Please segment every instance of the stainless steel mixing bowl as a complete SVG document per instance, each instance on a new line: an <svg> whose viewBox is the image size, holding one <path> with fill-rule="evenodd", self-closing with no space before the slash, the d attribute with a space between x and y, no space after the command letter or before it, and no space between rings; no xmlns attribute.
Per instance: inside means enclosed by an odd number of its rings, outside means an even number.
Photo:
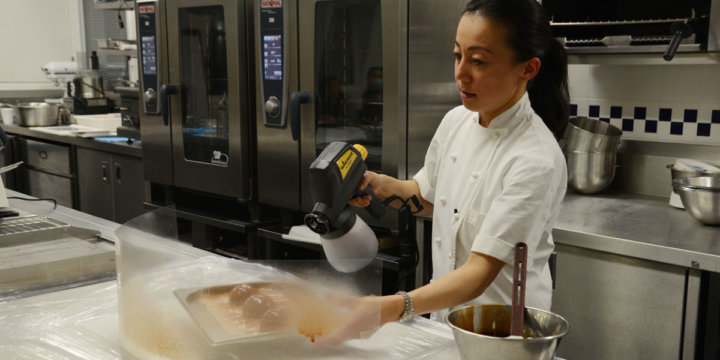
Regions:
<svg viewBox="0 0 720 360"><path fill-rule="evenodd" d="M568 171L568 183L572 188L581 193L588 194L596 193L606 188L614 178L616 166L616 152L583 152L565 151L567 161Z"/></svg>
<svg viewBox="0 0 720 360"><path fill-rule="evenodd" d="M598 120L585 117L572 117L569 121L564 138L565 143L563 148L567 151L586 152L613 152L617 150L620 140L622 134L622 130L608 123Z"/></svg>
<svg viewBox="0 0 720 360"><path fill-rule="evenodd" d="M526 307L526 316L532 317L533 321L525 321L525 327L532 327L532 332L538 336L530 338L516 337L501 337L509 334L512 306L496 304L490 305L484 304L467 306L453 310L446 316L446 321L452 329L454 337L457 343L461 359L470 360L510 359L517 360L552 360L557 349L559 339L568 333L569 323L564 318L556 314L539 309ZM498 336L484 335L493 330Z"/></svg>
<svg viewBox="0 0 720 360"><path fill-rule="evenodd" d="M673 189L680 195L681 201L687 212L696 219L701 222L708 225L720 225L720 177L708 176L699 176L701 177L679 178L673 180Z"/></svg>
<svg viewBox="0 0 720 360"><path fill-rule="evenodd" d="M720 173L710 173L701 171L687 170L683 170L675 169L673 164L669 164L665 166L671 170L671 181L674 181L675 179L682 178L698 177L703 176L720 177ZM675 189L672 190L675 192Z"/></svg>

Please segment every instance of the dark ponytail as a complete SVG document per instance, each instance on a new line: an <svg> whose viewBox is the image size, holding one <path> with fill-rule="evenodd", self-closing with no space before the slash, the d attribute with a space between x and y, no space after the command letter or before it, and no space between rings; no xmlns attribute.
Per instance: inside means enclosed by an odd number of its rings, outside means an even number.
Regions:
<svg viewBox="0 0 720 360"><path fill-rule="evenodd" d="M551 36L549 19L546 12L536 0L470 0L462 14L473 14L480 15L505 26L508 33L508 43L510 47L516 54L517 61L522 62L535 57L540 58L541 66L538 73L528 84L528 92L532 107L541 118L557 139L562 139L569 116L569 98L567 74L567 57L564 47L555 39Z"/></svg>

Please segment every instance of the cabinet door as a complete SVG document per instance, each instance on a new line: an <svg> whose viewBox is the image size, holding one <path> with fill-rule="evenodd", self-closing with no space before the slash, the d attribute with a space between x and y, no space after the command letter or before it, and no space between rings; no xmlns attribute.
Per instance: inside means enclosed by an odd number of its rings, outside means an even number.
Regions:
<svg viewBox="0 0 720 360"><path fill-rule="evenodd" d="M570 324L570 331L561 341L556 354L560 357L570 359L681 359L687 269L675 266L575 247L557 244L557 268L556 285L553 295L552 311L566 318Z"/></svg>
<svg viewBox="0 0 720 360"><path fill-rule="evenodd" d="M80 211L110 220L113 220L113 199L112 176L112 160L110 155L106 153L78 147L77 152L79 195Z"/></svg>
<svg viewBox="0 0 720 360"><path fill-rule="evenodd" d="M28 168L25 171L27 178L26 190L29 195L42 199L52 199L56 200L58 205L73 208L72 185L72 179Z"/></svg>
<svg viewBox="0 0 720 360"><path fill-rule="evenodd" d="M144 207L145 193L142 162L141 159L118 155L112 155L113 165L113 176L114 210L114 221L118 223L123 223L141 214L145 211Z"/></svg>

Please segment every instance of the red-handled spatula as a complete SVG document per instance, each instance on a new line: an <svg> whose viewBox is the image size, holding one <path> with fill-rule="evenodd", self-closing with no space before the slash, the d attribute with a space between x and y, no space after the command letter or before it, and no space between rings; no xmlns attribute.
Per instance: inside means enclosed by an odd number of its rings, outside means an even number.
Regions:
<svg viewBox="0 0 720 360"><path fill-rule="evenodd" d="M524 323L525 297L526 274L527 272L526 266L527 258L527 244L523 242L520 242L515 245L514 264L512 302L511 327L510 335L522 337L523 333Z"/></svg>

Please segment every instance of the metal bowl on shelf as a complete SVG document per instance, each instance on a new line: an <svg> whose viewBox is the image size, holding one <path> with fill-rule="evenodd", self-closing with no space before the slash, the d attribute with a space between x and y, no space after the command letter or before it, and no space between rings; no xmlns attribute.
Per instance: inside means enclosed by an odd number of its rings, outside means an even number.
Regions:
<svg viewBox="0 0 720 360"><path fill-rule="evenodd" d="M608 123L595 119L584 117L571 117L566 129L564 139L565 143L563 148L567 151L586 152L612 152L616 151L619 145L622 133L622 130Z"/></svg>
<svg viewBox="0 0 720 360"><path fill-rule="evenodd" d="M536 308L526 307L525 316L530 317L532 321L524 321L523 337L509 337L512 306L500 304L477 304L463 307L450 311L446 318L446 322L451 328L458 347L461 359L466 360L504 359L523 360L527 359L540 360L553 360L560 339L567 334L569 327L569 322L559 315ZM525 332L533 335L525 337Z"/></svg>
<svg viewBox="0 0 720 360"><path fill-rule="evenodd" d="M706 176L716 177L720 177L720 173L716 173L700 171L692 170L684 170L676 169L673 164L669 164L665 166L671 170L671 181L681 178L688 178ZM676 191L673 189L674 193Z"/></svg>
<svg viewBox="0 0 720 360"><path fill-rule="evenodd" d="M702 176L698 177L678 178L673 180L673 188L675 192L679 194L682 203L688 213L693 217L704 224L717 226L720 225L720 177L710 176Z"/></svg>

